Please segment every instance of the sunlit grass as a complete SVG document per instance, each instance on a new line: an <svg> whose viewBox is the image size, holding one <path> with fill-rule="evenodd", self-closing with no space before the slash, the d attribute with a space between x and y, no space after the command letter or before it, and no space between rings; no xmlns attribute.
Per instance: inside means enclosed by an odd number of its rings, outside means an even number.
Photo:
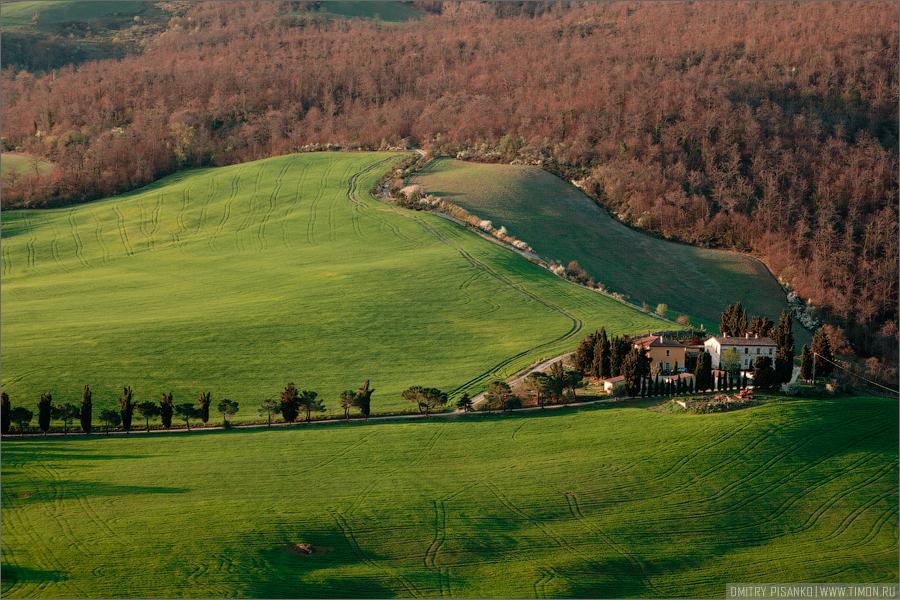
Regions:
<svg viewBox="0 0 900 600"><path fill-rule="evenodd" d="M724 414L689 416L612 406L505 416L478 415L425 421L151 436L3 440L2 597L339 597L518 598L541 597L724 597L726 582L894 582L898 579L896 399L846 398L787 401ZM282 548L301 542L332 549L325 555L299 556Z"/></svg>

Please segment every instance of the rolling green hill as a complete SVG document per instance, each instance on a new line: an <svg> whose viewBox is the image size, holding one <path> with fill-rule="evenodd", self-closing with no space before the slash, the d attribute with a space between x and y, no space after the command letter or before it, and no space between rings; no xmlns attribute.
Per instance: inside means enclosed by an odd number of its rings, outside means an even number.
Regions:
<svg viewBox="0 0 900 600"><path fill-rule="evenodd" d="M27 155L8 153L3 153L0 157L0 172L5 173L12 171L17 171L21 173L33 174L36 166L39 173L44 173L49 172L52 168L52 164L43 160L33 158Z"/></svg>
<svg viewBox="0 0 900 600"><path fill-rule="evenodd" d="M727 582L897 582L898 419L896 399L848 398L792 401L715 415L671 415L624 407L554 410L532 415L476 416L415 422L151 436L3 440L2 597L7 598L167 597L340 598L724 597ZM323 554L305 556L284 551L301 542L328 550Z"/></svg>
<svg viewBox="0 0 900 600"><path fill-rule="evenodd" d="M398 22L421 18L423 13L407 4L391 1L379 1L324 1L320 3L322 14L326 16L334 16L350 18L373 18L377 16L380 20L388 22Z"/></svg>
<svg viewBox="0 0 900 600"><path fill-rule="evenodd" d="M37 13L40 26L52 25L74 21L85 21L117 13L128 14L139 11L143 3L138 1L88 1L23 1L19 2L4 2L0 8L0 19L4 28L8 27L19 28L33 26L32 17Z"/></svg>
<svg viewBox="0 0 900 600"><path fill-rule="evenodd" d="M412 178L428 191L461 206L473 214L492 221L495 227L505 226L511 235L528 243L540 256L566 264L574 259L599 283L606 285L609 291L627 294L633 303L647 302L653 309L660 303L668 304L670 319L679 314L688 315L694 325L704 324L708 331L717 334L721 314L728 305L740 300L751 315L767 316L777 323L780 313L787 305L784 292L763 264L751 258L735 253L711 250L656 239L633 230L614 220L577 188L537 167L479 164L442 158L434 161ZM794 330L799 345L810 340L798 325Z"/></svg>
<svg viewBox="0 0 900 600"><path fill-rule="evenodd" d="M481 391L494 376L509 376L537 360L572 350L587 331L604 326L611 332L641 332L659 322L607 298L563 281L515 254L435 216L393 209L367 193L395 155L380 153L294 155L228 167L193 171L169 177L139 191L55 211L4 211L2 226L2 386L16 406L34 407L42 391L52 391L55 403L80 402L83 385L92 386L95 410L115 406L123 386L133 387L136 401L158 400L162 391L173 391L176 403L195 401L201 390L242 403L237 420L255 419L260 401L278 395L288 382L318 392L330 412L338 412L338 394L372 380L374 412L414 408L399 397L406 386L423 385L457 393Z"/></svg>

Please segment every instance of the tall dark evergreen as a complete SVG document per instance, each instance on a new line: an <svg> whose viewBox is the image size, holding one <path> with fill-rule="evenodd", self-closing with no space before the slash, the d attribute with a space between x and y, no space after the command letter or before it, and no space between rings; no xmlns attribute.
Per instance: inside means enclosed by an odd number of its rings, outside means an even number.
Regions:
<svg viewBox="0 0 900 600"><path fill-rule="evenodd" d="M752 333L757 334L761 337L766 337L773 338L775 334L775 323L766 317L758 316L754 316L749 322L747 330Z"/></svg>
<svg viewBox="0 0 900 600"><path fill-rule="evenodd" d="M640 387L642 379L650 374L650 359L645 348L639 349L633 346L623 361L622 372L625 378L625 389L628 396L635 397L640 391Z"/></svg>
<svg viewBox="0 0 900 600"><path fill-rule="evenodd" d="M615 377L623 375L622 369L626 357L631 347L632 347L628 340L619 336L614 336L611 341L610 360L610 377Z"/></svg>
<svg viewBox="0 0 900 600"><path fill-rule="evenodd" d="M171 391L167 396L164 392L160 401L160 414L162 425L167 430L171 428L172 418L174 410L173 399L173 395Z"/></svg>
<svg viewBox="0 0 900 600"><path fill-rule="evenodd" d="M299 398L298 391L293 382L290 382L281 393L281 413L286 422L293 423L297 418L299 414Z"/></svg>
<svg viewBox="0 0 900 600"><path fill-rule="evenodd" d="M811 351L814 355L814 369L816 377L822 376L827 377L833 372L834 368L833 362L834 358L832 350L828 336L824 331L820 330L814 334Z"/></svg>
<svg viewBox="0 0 900 600"><path fill-rule="evenodd" d="M208 423L209 417L209 410L211 399L211 394L208 390L207 392L200 392L198 400L199 405L201 413L201 419L204 424Z"/></svg>
<svg viewBox="0 0 900 600"><path fill-rule="evenodd" d="M774 363L775 374L779 383L784 383L790 381L792 374L794 365L793 363L795 354L794 345L794 339L792 333L792 316L789 310L784 309L782 313L776 333L775 341L777 346L776 355Z"/></svg>
<svg viewBox="0 0 900 600"><path fill-rule="evenodd" d="M762 389L770 388L777 384L777 378L773 367L771 358L767 356L763 356L756 361L754 367L754 387Z"/></svg>
<svg viewBox="0 0 900 600"><path fill-rule="evenodd" d="M371 405L371 396L375 389L369 389L369 380L366 380L364 385L359 391L354 400L354 406L359 409L361 415L366 419L369 418Z"/></svg>
<svg viewBox="0 0 900 600"><path fill-rule="evenodd" d="M611 377L611 347L609 339L606 333L605 328L601 328L600 335L600 367L599 376L602 378L606 378Z"/></svg>
<svg viewBox="0 0 900 600"><path fill-rule="evenodd" d="M813 357L810 348L804 344L801 349L800 370L800 377L807 382L812 379L812 368L813 364L812 359Z"/></svg>
<svg viewBox="0 0 900 600"><path fill-rule="evenodd" d="M82 431L86 433L90 433L92 426L92 393L88 385L85 385L83 389L82 399L80 413L80 419Z"/></svg>
<svg viewBox="0 0 900 600"><path fill-rule="evenodd" d="M5 435L9 433L11 424L11 405L7 393L3 392L0 395L0 417L2 417L2 434Z"/></svg>
<svg viewBox="0 0 900 600"><path fill-rule="evenodd" d="M604 379L610 376L610 342L604 327L600 331L595 340L595 344L593 350L593 362L591 366L590 375L596 378Z"/></svg>
<svg viewBox="0 0 900 600"><path fill-rule="evenodd" d="M132 399L132 391L129 385L123 389L123 394L118 400L120 408L120 412L122 428L127 434L130 431L134 409L134 405Z"/></svg>
<svg viewBox="0 0 900 600"><path fill-rule="evenodd" d="M41 430L45 435L49 431L53 408L52 403L52 396L50 392L45 392L41 394L41 398L38 404L38 423Z"/></svg>
<svg viewBox="0 0 900 600"><path fill-rule="evenodd" d="M575 351L573 355L573 363L576 369L586 373L592 373L594 360L594 349L599 333L595 332L586 336Z"/></svg>
<svg viewBox="0 0 900 600"><path fill-rule="evenodd" d="M712 381L711 356L705 349L698 356L694 373L696 382L695 383L697 391L705 391L711 388Z"/></svg>

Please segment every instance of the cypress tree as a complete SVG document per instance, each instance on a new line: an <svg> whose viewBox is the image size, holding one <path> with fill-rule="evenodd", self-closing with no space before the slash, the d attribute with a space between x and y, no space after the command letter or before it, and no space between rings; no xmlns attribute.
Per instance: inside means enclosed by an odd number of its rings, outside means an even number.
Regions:
<svg viewBox="0 0 900 600"><path fill-rule="evenodd" d="M601 328L600 333L600 377L607 378L611 376L611 348L609 339L605 330L605 328Z"/></svg>
<svg viewBox="0 0 900 600"><path fill-rule="evenodd" d="M295 421L299 414L299 401L298 392L292 381L290 382L281 394L281 412L286 422L291 423Z"/></svg>
<svg viewBox="0 0 900 600"><path fill-rule="evenodd" d="M174 410L173 401L173 395L171 392L167 395L163 392L159 407L162 425L168 430L171 426L172 418Z"/></svg>
<svg viewBox="0 0 900 600"><path fill-rule="evenodd" d="M776 340L777 348L774 367L777 379L779 383L784 383L790 381L793 370L793 362L795 354L794 347L794 339L792 333L792 315L787 309L783 309L776 334Z"/></svg>
<svg viewBox="0 0 900 600"><path fill-rule="evenodd" d="M52 412L52 396L50 392L45 392L41 394L41 398L38 404L38 421L40 429L45 435L49 431Z"/></svg>
<svg viewBox="0 0 900 600"><path fill-rule="evenodd" d="M132 400L132 391L129 385L123 389L123 395L118 400L120 407L120 411L123 431L127 433L130 431L134 407Z"/></svg>
<svg viewBox="0 0 900 600"><path fill-rule="evenodd" d="M573 355L573 363L576 369L589 374L593 374L594 352L594 348L599 335L596 331L586 336L581 342Z"/></svg>
<svg viewBox="0 0 900 600"><path fill-rule="evenodd" d="M0 417L2 417L2 434L5 435L9 433L11 422L11 404L8 395L3 391L0 395Z"/></svg>
<svg viewBox="0 0 900 600"><path fill-rule="evenodd" d="M81 402L80 416L81 428L86 433L90 433L92 426L92 394L88 385L85 385L83 389L82 404Z"/></svg>
<svg viewBox="0 0 900 600"><path fill-rule="evenodd" d="M367 420L370 414L371 395L375 390L369 388L369 380L366 380L364 386L360 389L354 401L354 405L359 409L363 417Z"/></svg>
<svg viewBox="0 0 900 600"><path fill-rule="evenodd" d="M201 413L201 419L205 426L209 419L209 408L211 400L211 394L208 390L207 392L200 392L198 401Z"/></svg>
<svg viewBox="0 0 900 600"><path fill-rule="evenodd" d="M824 331L820 330L813 336L812 347L812 354L814 354L814 370L816 376L824 376L826 377L832 373L834 368L833 364L834 358L829 338Z"/></svg>

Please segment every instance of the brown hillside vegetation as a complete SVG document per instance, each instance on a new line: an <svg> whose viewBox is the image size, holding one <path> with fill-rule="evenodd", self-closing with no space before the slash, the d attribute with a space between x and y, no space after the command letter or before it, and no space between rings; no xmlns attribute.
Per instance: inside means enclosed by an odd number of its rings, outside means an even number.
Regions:
<svg viewBox="0 0 900 600"><path fill-rule="evenodd" d="M428 14L420 21L388 26L378 21L314 19L302 16L298 3L199 3L149 44L141 55L66 67L45 76L2 70L2 132L4 148L39 155L58 165L49 175L3 175L3 207L52 206L131 190L179 169L246 161L330 143L346 147L379 148L408 136L431 151L476 159L539 164L574 180L621 219L672 240L756 252L781 277L843 329L859 354L886 353L895 362L897 341L898 3L481 3L414 3Z"/></svg>

